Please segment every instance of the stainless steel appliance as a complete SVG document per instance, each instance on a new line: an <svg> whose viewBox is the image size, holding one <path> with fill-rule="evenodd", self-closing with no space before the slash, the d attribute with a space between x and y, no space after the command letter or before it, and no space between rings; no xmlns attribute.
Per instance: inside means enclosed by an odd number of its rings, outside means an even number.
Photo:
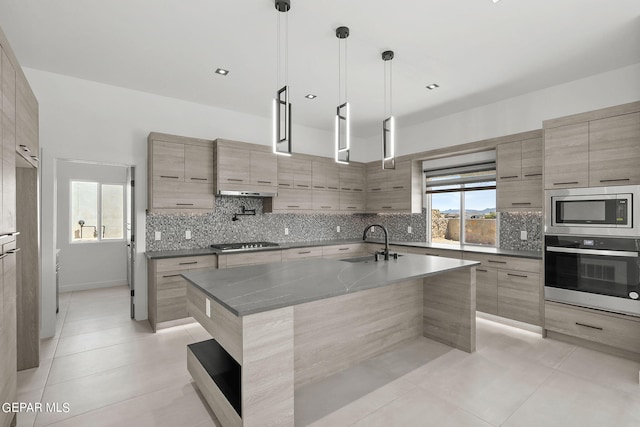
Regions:
<svg viewBox="0 0 640 427"><path fill-rule="evenodd" d="M220 250L222 252L230 252L247 251L262 250L276 247L280 247L278 243L268 242L244 242L240 243L230 243L214 244L210 245L212 248Z"/></svg>
<svg viewBox="0 0 640 427"><path fill-rule="evenodd" d="M629 186L602 187L547 190L546 195L545 233L551 234L640 237L640 186Z"/></svg>
<svg viewBox="0 0 640 427"><path fill-rule="evenodd" d="M640 316L640 239L602 237L546 235L545 240L545 299L621 313Z"/></svg>

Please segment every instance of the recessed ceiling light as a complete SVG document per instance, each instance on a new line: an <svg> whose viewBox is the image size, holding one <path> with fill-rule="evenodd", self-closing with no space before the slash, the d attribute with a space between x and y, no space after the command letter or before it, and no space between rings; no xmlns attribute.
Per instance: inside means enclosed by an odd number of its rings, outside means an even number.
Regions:
<svg viewBox="0 0 640 427"><path fill-rule="evenodd" d="M501 0L493 0L493 2L494 4L500 1Z"/></svg>
<svg viewBox="0 0 640 427"><path fill-rule="evenodd" d="M439 85L435 83L431 84L430 84L425 87L430 90L431 90L435 89L439 87Z"/></svg>
<svg viewBox="0 0 640 427"><path fill-rule="evenodd" d="M215 71L215 73L220 75L225 76L229 74L229 71L225 69L219 68L218 67Z"/></svg>
<svg viewBox="0 0 640 427"><path fill-rule="evenodd" d="M315 99L317 96L313 94L307 94L306 96L305 94L305 98L310 99Z"/></svg>

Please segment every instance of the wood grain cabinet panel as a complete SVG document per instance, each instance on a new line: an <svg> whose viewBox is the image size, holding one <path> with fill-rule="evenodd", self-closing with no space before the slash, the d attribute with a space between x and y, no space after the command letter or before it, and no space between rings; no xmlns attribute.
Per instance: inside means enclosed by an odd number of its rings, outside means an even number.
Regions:
<svg viewBox="0 0 640 427"><path fill-rule="evenodd" d="M276 186L278 181L277 155L270 152L252 151L250 153L250 166L251 184L259 186Z"/></svg>
<svg viewBox="0 0 640 427"><path fill-rule="evenodd" d="M340 191L353 192L365 192L365 167L362 165L351 163L348 165L339 165L339 175Z"/></svg>
<svg viewBox="0 0 640 427"><path fill-rule="evenodd" d="M498 270L498 315L531 324L538 325L542 324L540 305L540 275L536 273L531 273L519 271L505 270Z"/></svg>
<svg viewBox="0 0 640 427"><path fill-rule="evenodd" d="M316 189L339 190L339 167L329 159L318 159L316 160L312 160L312 188Z"/></svg>
<svg viewBox="0 0 640 427"><path fill-rule="evenodd" d="M244 149L218 145L217 148L217 168L219 185L228 184L250 184L251 178L251 159L250 152Z"/></svg>
<svg viewBox="0 0 640 427"><path fill-rule="evenodd" d="M204 183L213 183L213 172L214 168L213 163L214 159L213 150L213 146L203 146L185 145L184 149L185 163L184 167L185 171L185 182Z"/></svg>
<svg viewBox="0 0 640 427"><path fill-rule="evenodd" d="M168 142L155 139L152 143L152 150L153 180L179 182L184 181L185 175L185 149L184 144L173 142Z"/></svg>
<svg viewBox="0 0 640 427"><path fill-rule="evenodd" d="M39 109L37 100L26 79L22 73L15 72L15 97L16 151L26 162L26 164L38 168L39 160ZM2 61L11 64L6 56L7 61Z"/></svg>
<svg viewBox="0 0 640 427"><path fill-rule="evenodd" d="M5 52L1 50L1 84L0 91L1 95L0 102L0 151L2 168L0 177L2 193L1 212L0 235L4 235L17 231L16 222L16 110L15 102L16 90L16 80L15 71ZM31 196L37 198L36 193Z"/></svg>
<svg viewBox="0 0 640 427"><path fill-rule="evenodd" d="M589 123L578 123L547 129L545 130L544 143L544 183L545 189L571 188L578 187L589 187L589 172L588 168L589 152Z"/></svg>
<svg viewBox="0 0 640 427"><path fill-rule="evenodd" d="M543 160L543 140L541 136L537 138L528 139L522 141L521 172L522 180L542 179L543 173L543 168L542 164Z"/></svg>
<svg viewBox="0 0 640 427"><path fill-rule="evenodd" d="M497 184L498 189L497 193L496 206L498 211L514 211L521 210L542 209L543 203L543 191L540 179L535 180L504 181Z"/></svg>
<svg viewBox="0 0 640 427"><path fill-rule="evenodd" d="M589 186L631 185L640 183L640 113L634 113L589 121Z"/></svg>
<svg viewBox="0 0 640 427"><path fill-rule="evenodd" d="M521 180L522 176L522 141L517 141L498 145L496 149L497 177L497 182Z"/></svg>
<svg viewBox="0 0 640 427"><path fill-rule="evenodd" d="M318 258L322 258L322 246L317 247L295 248L290 249L282 250L282 262L289 261L307 259Z"/></svg>
<svg viewBox="0 0 640 427"><path fill-rule="evenodd" d="M349 212L355 212L355 213L364 211L365 207L365 193L340 191L339 196L339 207L340 211Z"/></svg>
<svg viewBox="0 0 640 427"><path fill-rule="evenodd" d="M270 199L265 199L265 212L305 211L312 209L312 192L306 189L299 189L279 188L277 196Z"/></svg>
<svg viewBox="0 0 640 427"><path fill-rule="evenodd" d="M479 311L491 314L498 315L498 278L497 269L493 268L478 267L476 270L476 309Z"/></svg>
<svg viewBox="0 0 640 427"><path fill-rule="evenodd" d="M281 188L286 188L311 189L312 181L312 173L311 160L285 156L278 156L277 160L278 182L278 186Z"/></svg>
<svg viewBox="0 0 640 427"><path fill-rule="evenodd" d="M315 211L325 211L329 212L334 211L338 211L339 209L340 194L338 191L328 190L315 190L315 188L312 192L312 209Z"/></svg>
<svg viewBox="0 0 640 427"><path fill-rule="evenodd" d="M153 209L207 210L214 210L214 201L213 184L205 184L182 182L165 182L159 181L154 183L153 196Z"/></svg>

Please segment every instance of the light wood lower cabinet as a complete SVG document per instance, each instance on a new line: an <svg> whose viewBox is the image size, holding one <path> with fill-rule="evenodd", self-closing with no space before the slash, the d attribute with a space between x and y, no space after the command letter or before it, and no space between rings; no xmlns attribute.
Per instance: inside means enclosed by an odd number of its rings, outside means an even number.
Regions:
<svg viewBox="0 0 640 427"><path fill-rule="evenodd" d="M498 300L498 315L504 317L535 325L542 325L540 305L540 275L536 273L523 272L510 270L498 270L497 292Z"/></svg>
<svg viewBox="0 0 640 427"><path fill-rule="evenodd" d="M218 268L228 268L252 265L272 263L278 263L282 261L282 250L271 250L269 251L255 252L232 254L223 254L218 256L219 261Z"/></svg>
<svg viewBox="0 0 640 427"><path fill-rule="evenodd" d="M546 301L545 306L545 329L600 344L640 354L640 318L609 313L591 309Z"/></svg>
<svg viewBox="0 0 640 427"><path fill-rule="evenodd" d="M290 261L307 259L318 258L322 258L322 247L307 247L305 248L298 248L288 249L282 250L282 262Z"/></svg>
<svg viewBox="0 0 640 427"><path fill-rule="evenodd" d="M354 244L350 244L327 246L323 246L322 249L323 258L333 258L337 259L361 256L365 255L369 253L368 244L364 243L356 243Z"/></svg>
<svg viewBox="0 0 640 427"><path fill-rule="evenodd" d="M181 257L161 259L153 259L148 261L148 312L149 322L155 332L159 323L188 317L186 302L187 281L180 275L194 270L216 268L218 264L216 255L206 255L204 256Z"/></svg>
<svg viewBox="0 0 640 427"><path fill-rule="evenodd" d="M493 268L478 267L476 270L476 310L494 315L498 315L498 278L497 269Z"/></svg>

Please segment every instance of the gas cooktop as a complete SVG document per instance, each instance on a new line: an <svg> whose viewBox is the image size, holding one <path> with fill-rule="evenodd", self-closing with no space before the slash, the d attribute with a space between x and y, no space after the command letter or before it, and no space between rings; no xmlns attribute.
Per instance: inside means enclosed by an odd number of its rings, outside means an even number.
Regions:
<svg viewBox="0 0 640 427"><path fill-rule="evenodd" d="M240 251L255 250L266 249L280 246L278 243L268 242L244 242L242 243L232 243L212 244L211 248L217 249L223 252L231 252Z"/></svg>

